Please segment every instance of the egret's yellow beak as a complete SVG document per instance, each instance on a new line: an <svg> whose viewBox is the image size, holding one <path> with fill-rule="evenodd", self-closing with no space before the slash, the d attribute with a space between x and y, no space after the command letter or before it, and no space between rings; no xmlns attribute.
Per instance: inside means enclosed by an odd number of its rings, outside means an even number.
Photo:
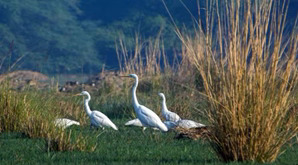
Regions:
<svg viewBox="0 0 298 165"><path fill-rule="evenodd" d="M80 96L82 94L79 93L74 95L72 96Z"/></svg>
<svg viewBox="0 0 298 165"><path fill-rule="evenodd" d="M129 76L118 76L121 77L131 77Z"/></svg>

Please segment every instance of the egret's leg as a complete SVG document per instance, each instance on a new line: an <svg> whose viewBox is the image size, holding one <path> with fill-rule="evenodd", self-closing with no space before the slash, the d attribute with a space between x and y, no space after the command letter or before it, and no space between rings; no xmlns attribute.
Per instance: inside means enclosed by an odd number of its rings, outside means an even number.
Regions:
<svg viewBox="0 0 298 165"><path fill-rule="evenodd" d="M155 127L153 128L151 129L153 129L153 133L151 134L155 135L157 130L158 131L160 130Z"/></svg>
<svg viewBox="0 0 298 165"><path fill-rule="evenodd" d="M143 127L142 132L145 136L145 133L146 127Z"/></svg>

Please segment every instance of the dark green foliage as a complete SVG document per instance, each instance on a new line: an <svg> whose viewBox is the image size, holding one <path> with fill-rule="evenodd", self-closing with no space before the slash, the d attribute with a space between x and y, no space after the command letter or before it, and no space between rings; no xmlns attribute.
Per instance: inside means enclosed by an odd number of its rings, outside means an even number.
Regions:
<svg viewBox="0 0 298 165"><path fill-rule="evenodd" d="M163 32L162 37L167 55L173 55L172 51L181 47L175 34L168 14L161 1L135 0L116 0L112 1L84 0L72 0L68 1L54 0L49 1L31 0L24 2L20 0L0 0L0 73L6 72L12 67L12 69L27 69L40 71L44 73L96 73L102 68L102 64L105 63L107 68L112 69L118 68L118 64L115 49L115 42L121 36L130 48L134 47L134 37L137 32L143 38L148 38L158 33L161 28ZM198 18L197 1L193 0L175 1L165 0L167 6L176 23L180 27L186 27L190 31L196 23L181 2L185 4L194 17ZM297 15L297 1L292 1L289 7L289 24L292 25ZM202 15L204 12L204 5L201 10Z"/></svg>
<svg viewBox="0 0 298 165"><path fill-rule="evenodd" d="M46 73L94 73L100 71L102 63L106 63L109 68L118 66L114 45L119 36L125 36L127 42L132 41L136 32L138 32L147 37L158 32L162 28L164 33L165 43L170 47L177 41L172 30L165 11L160 1L151 2L143 1L118 1L114 2L92 1L83 1L77 0L67 1L53 0L48 2L35 0L27 0L25 4L19 0L4 0L0 2L0 73L7 72L13 65L13 69L24 69L37 70ZM170 4L174 10L179 6L181 10L183 7L178 3Z"/></svg>
<svg viewBox="0 0 298 165"><path fill-rule="evenodd" d="M96 57L96 52L92 38L88 31L85 30L81 22L78 22L76 16L77 12L74 10L78 1L73 1L69 2L57 0L46 2L44 1L30 0L23 3L18 0L13 0L9 1L1 1L0 4L1 11L0 22L1 50L0 48L1 60L5 60L3 56L8 54L8 44L12 42L13 49L12 50L3 65L3 68L9 68L10 65L21 57L23 57L22 61L15 67L37 70L50 73L60 72L81 71L80 67L87 63L90 63L90 68L96 68L100 64Z"/></svg>

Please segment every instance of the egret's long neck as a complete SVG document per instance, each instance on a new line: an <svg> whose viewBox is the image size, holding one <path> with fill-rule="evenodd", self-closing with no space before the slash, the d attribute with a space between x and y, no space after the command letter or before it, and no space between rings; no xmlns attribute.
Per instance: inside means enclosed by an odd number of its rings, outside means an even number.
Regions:
<svg viewBox="0 0 298 165"><path fill-rule="evenodd" d="M136 90L138 85L138 78L136 78L135 81L134 85L132 89L132 97L133 105L136 111L137 108L138 110L137 106L139 106L139 102L138 102L136 94Z"/></svg>
<svg viewBox="0 0 298 165"><path fill-rule="evenodd" d="M163 95L162 100L162 111L167 112L168 110L166 104L166 99Z"/></svg>
<svg viewBox="0 0 298 165"><path fill-rule="evenodd" d="M91 96L89 95L87 95L87 97L84 101L85 110L88 116L90 116L92 112L89 106L89 101L91 100Z"/></svg>

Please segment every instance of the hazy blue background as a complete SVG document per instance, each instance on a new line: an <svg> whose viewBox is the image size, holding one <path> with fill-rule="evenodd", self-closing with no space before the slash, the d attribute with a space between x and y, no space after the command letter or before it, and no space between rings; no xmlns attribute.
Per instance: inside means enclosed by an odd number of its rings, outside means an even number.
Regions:
<svg viewBox="0 0 298 165"><path fill-rule="evenodd" d="M13 70L18 70L22 69L39 71L47 74L84 73L96 73L100 71L102 64L106 64L107 69L117 69L118 64L115 49L115 41L121 36L125 36L126 42L132 46L132 41L136 33L145 38L156 35L161 28L163 28L163 36L167 53L170 55L174 48L179 49L179 42L174 32L168 15L163 5L161 0L0 0L0 73L7 72L8 68L15 63ZM179 0L165 0L177 24L192 27L193 21ZM298 0L292 0L289 9L289 24L293 24L297 15L298 5ZM196 18L197 15L197 0L183 0L183 1Z"/></svg>

